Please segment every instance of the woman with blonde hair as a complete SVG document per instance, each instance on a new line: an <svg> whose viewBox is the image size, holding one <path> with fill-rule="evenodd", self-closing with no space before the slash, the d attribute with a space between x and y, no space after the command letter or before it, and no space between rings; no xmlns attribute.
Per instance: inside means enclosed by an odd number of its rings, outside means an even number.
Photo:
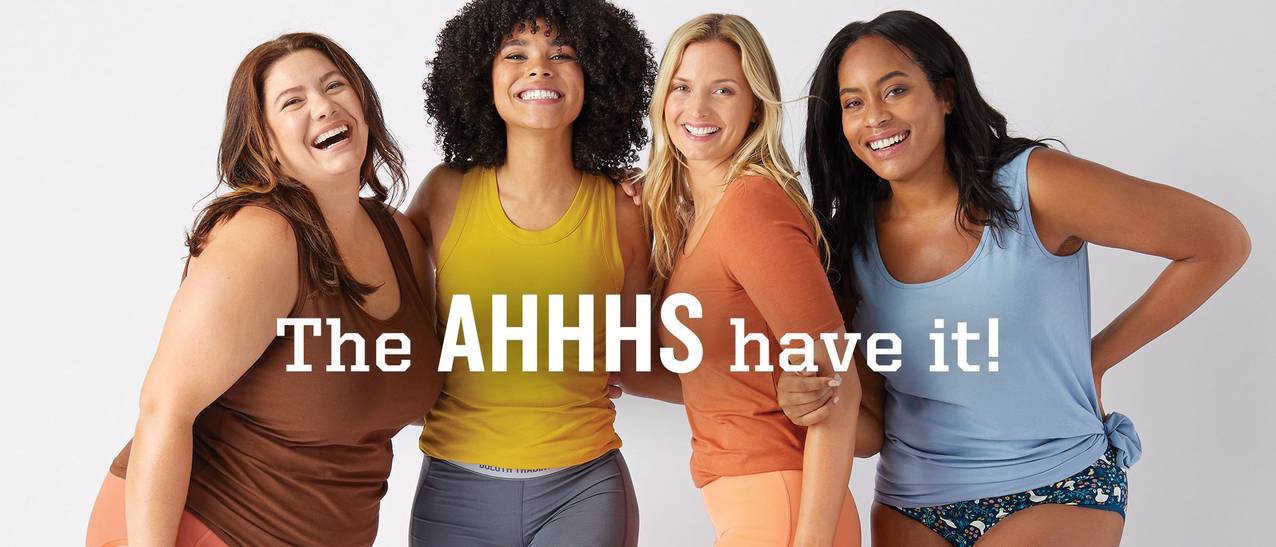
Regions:
<svg viewBox="0 0 1276 547"><path fill-rule="evenodd" d="M693 434L691 467L694 483L701 489L716 531L716 546L767 545L858 545L860 525L848 487L859 397L858 378L828 380L847 403L836 406L830 418L808 431L789 422L777 402L775 384L781 369L774 366L788 333L812 336L845 330L822 264L823 236L780 140L782 110L777 76L768 50L755 27L740 16L711 14L691 20L673 33L662 60L650 110L653 143L648 171L643 176L643 198L654 237L653 267L664 294L687 293L699 298L704 315L697 319L679 317L703 343L703 360L693 372L682 375L683 398ZM755 333L737 361L734 339L741 319L744 332ZM809 367L830 374L831 358L822 351L806 352L815 356ZM676 338L662 330L662 344L675 346ZM741 371L744 361L761 363L750 371Z"/></svg>

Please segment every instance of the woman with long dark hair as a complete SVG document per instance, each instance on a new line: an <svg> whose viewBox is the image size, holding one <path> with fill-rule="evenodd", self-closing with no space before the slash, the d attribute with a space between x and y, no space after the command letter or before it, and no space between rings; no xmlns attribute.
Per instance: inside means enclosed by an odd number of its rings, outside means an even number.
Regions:
<svg viewBox="0 0 1276 547"><path fill-rule="evenodd" d="M874 364L881 374L864 374L858 448L862 456L880 449L872 532L877 545L967 545L981 539L997 545L1114 545L1119 543L1129 491L1124 470L1138 459L1141 445L1127 417L1102 411L1100 393L1102 374L1192 313L1241 267L1249 253L1249 239L1240 222L1226 211L1184 191L1145 181L1008 134L1006 119L982 99L965 53L937 23L917 13L897 11L843 27L825 48L812 81L805 145L815 207L832 248L832 281L857 332L894 332L904 348L897 365ZM1087 242L1171 259L1163 273L1133 305L1091 338ZM827 411L827 388L820 379L785 377L781 383L786 411L798 423L817 422Z"/></svg>
<svg viewBox="0 0 1276 547"><path fill-rule="evenodd" d="M409 221L386 202L404 186L401 154L387 131L373 85L347 52L323 35L296 32L259 45L243 59L231 82L219 157L219 176L227 190L200 213L188 238L190 256L144 384L135 435L113 463L93 509L86 541L89 546L344 545L371 545L376 533L379 505L391 467L391 437L431 407L441 384L434 367L440 353L430 303L434 284L423 240ZM379 178L382 167L391 176L389 186Z"/></svg>

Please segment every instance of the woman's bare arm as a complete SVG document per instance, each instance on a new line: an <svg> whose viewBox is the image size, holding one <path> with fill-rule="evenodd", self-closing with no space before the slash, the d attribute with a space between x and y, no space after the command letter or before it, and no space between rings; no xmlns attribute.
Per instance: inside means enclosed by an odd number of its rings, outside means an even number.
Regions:
<svg viewBox="0 0 1276 547"><path fill-rule="evenodd" d="M172 302L155 357L144 381L126 480L126 514L129 543L135 547L172 545L176 538L180 516L185 505L191 467L192 425L197 415L230 387L254 363L276 335L276 319L287 316L298 294L296 240L287 221L276 213L249 206L213 230L202 254L190 261L187 274Z"/></svg>
<svg viewBox="0 0 1276 547"><path fill-rule="evenodd" d="M431 170L425 177L415 192L405 212L427 244L433 264L437 266L439 259L439 248L449 229L460 193L463 173L441 163Z"/></svg>
<svg viewBox="0 0 1276 547"><path fill-rule="evenodd" d="M651 293L650 239L643 222L641 209L633 205L624 189L616 190L616 212L618 236L625 269L625 279L621 297L622 303L622 320L629 324L634 324L637 310L634 296ZM651 356L652 363L650 372L637 372L633 351L623 352L619 381L625 392L631 394L677 404L683 403L680 378L659 364L657 350L658 342L657 331L653 328ZM659 319L653 311L653 326ZM653 295L653 300L659 295Z"/></svg>
<svg viewBox="0 0 1276 547"><path fill-rule="evenodd" d="M777 383L778 401L786 415L794 424L809 427L822 422L832 414L836 406L846 404L838 396L842 374L823 376L812 373L784 372ZM862 355L857 351L854 357L861 390L855 441L855 457L866 458L879 453L884 442L884 424L883 409L885 393L883 380L880 374L870 371L864 364Z"/></svg>
<svg viewBox="0 0 1276 547"><path fill-rule="evenodd" d="M1215 293L1243 265L1250 251L1250 238L1239 220L1221 208L1201 198L1175 188L1142 180L1058 151L1043 149L1032 152L1028 165L1031 212L1043 246L1059 255L1074 251L1083 241L1162 257L1172 260L1146 292L1092 339L1092 364L1097 388L1104 372L1183 320Z"/></svg>
<svg viewBox="0 0 1276 547"><path fill-rule="evenodd" d="M842 506L847 493L853 460L861 395L859 376L847 374L834 389L838 404L832 405L828 418L808 428L803 455L802 492L793 546L831 546ZM832 359L825 350L816 351L816 362L823 378L833 376ZM851 350L842 342L837 345L839 354ZM837 332L839 336L846 331L840 327Z"/></svg>

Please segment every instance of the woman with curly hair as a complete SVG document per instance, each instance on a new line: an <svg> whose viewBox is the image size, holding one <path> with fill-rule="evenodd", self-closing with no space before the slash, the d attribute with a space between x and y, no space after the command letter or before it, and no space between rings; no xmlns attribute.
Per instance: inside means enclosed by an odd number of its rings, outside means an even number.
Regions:
<svg viewBox="0 0 1276 547"><path fill-rule="evenodd" d="M1241 223L1227 211L1186 192L1127 175L1008 134L1006 118L982 99L965 53L937 23L914 12L897 11L845 26L827 45L812 79L805 147L817 209L831 243L839 293L853 311L856 332L896 332L903 344L897 363L866 379L860 423L878 432L874 446L862 446L861 455L880 451L872 525L875 545L1117 545L1121 539L1129 491L1125 469L1140 457L1140 441L1127 417L1102 410L1100 386L1105 372L1191 314L1239 269L1249 253L1249 239ZM1172 261L1144 295L1092 338L1087 242L1149 254ZM802 402L828 389L788 376L782 382L787 412L803 424L821 403ZM990 329L998 328L998 345L989 344Z"/></svg>
<svg viewBox="0 0 1276 547"><path fill-rule="evenodd" d="M843 321L821 263L823 235L781 142L782 110L778 78L766 44L750 21L736 15L708 14L689 21L674 32L662 59L650 111L654 138L649 169L644 176L644 201L651 213L657 278L665 294L686 293L699 298L704 316L686 323L704 345L700 367L682 376L683 397L692 432L691 470L696 487L700 487L715 529L717 547L757 545L851 545L860 542L858 515L848 489L859 387L853 375L845 385L825 377L846 403L828 420L807 430L788 421L777 401L775 383L781 369L767 364L768 370L739 370L737 322L743 320L743 331L763 333L760 363L777 363L793 336L844 332ZM820 349L809 366L832 377L832 356ZM663 341L675 345L676 339L662 330Z"/></svg>
<svg viewBox="0 0 1276 547"><path fill-rule="evenodd" d="M649 248L640 212L614 181L645 142L642 118L655 72L649 44L629 13L602 0L515 1L475 0L445 25L425 84L427 113L434 120L446 163L429 172L407 213L431 242L437 271L439 317L447 317L454 306L472 306L481 357L458 364L446 376L438 404L428 413L420 445L426 456L413 510L411 540L414 545L633 545L638 531L635 499L614 427L615 410L609 400L605 351L604 295L621 293L628 325L633 325L636 295L649 289ZM626 358L621 381L628 392L678 402L680 394L673 375L632 374L632 356ZM570 328L581 313L593 315L594 329L569 342L550 340L551 321ZM535 323L521 340L493 342L493 328ZM554 298L561 302L561 316L548 312Z"/></svg>
<svg viewBox="0 0 1276 547"><path fill-rule="evenodd" d="M391 466L391 438L432 406L442 379L433 369L440 353L430 301L433 284L425 243L413 225L386 202L403 188L402 156L385 127L377 94L363 71L343 48L318 34L294 33L260 44L243 59L231 82L219 155L220 183L230 189L202 210L187 241L190 255L144 383L134 437L114 461L93 509L86 541L88 546L371 545ZM399 355L389 359L379 350L387 333L399 333ZM288 330L277 318L315 321L313 328ZM391 177L388 186L378 174L383 167ZM341 355L331 353L332 343L341 341ZM357 333L364 343L345 339Z"/></svg>

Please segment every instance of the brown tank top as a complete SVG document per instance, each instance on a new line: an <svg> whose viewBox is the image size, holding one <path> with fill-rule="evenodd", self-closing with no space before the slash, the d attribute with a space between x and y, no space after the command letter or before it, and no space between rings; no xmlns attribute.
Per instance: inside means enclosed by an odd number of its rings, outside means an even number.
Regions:
<svg viewBox="0 0 1276 547"><path fill-rule="evenodd" d="M219 398L199 414L193 426L193 460L186 508L230 545L371 545L376 535L380 500L386 492L392 457L391 438L405 426L423 417L438 395L442 378L436 371L440 349L433 312L416 286L407 248L387 206L366 198L362 203L377 227L393 266L400 293L399 310L386 321L370 316L345 294L327 295L314 291L303 272L297 300L289 318L340 318L342 333L358 332L363 338L367 372L352 372L355 344L342 345L342 360L347 372L329 372L331 331L325 321L319 335L305 328L305 362L314 366L311 372L285 372L285 366L293 361L295 328L274 339L258 360ZM375 356L378 336L387 332L407 334L411 345L410 355L386 357L390 366L410 357L411 366L404 372L380 371ZM131 448L131 440L113 462L111 473L124 478Z"/></svg>

